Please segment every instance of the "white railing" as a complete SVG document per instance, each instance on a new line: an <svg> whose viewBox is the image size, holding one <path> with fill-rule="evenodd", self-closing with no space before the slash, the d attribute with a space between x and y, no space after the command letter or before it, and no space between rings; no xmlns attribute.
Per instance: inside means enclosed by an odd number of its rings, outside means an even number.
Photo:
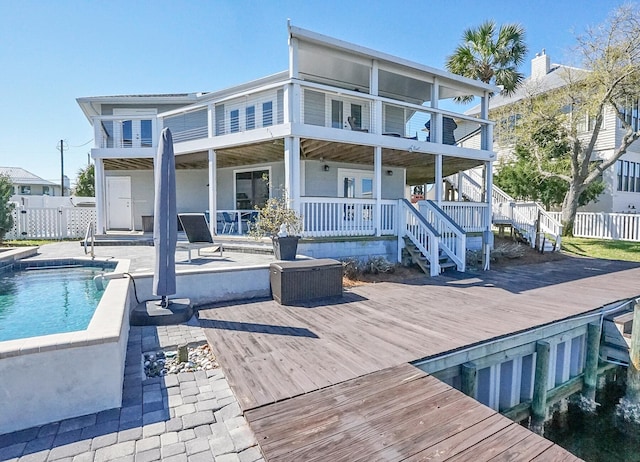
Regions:
<svg viewBox="0 0 640 462"><path fill-rule="evenodd" d="M436 229L422 216L410 202L405 199L398 200L399 219L400 223L398 235L398 249L402 248L402 237L407 236L425 257L430 264L430 276L436 276L440 274L439 253L439 239L440 235ZM398 261L401 260L399 251Z"/></svg>
<svg viewBox="0 0 640 462"><path fill-rule="evenodd" d="M525 202L517 201L494 184L492 188L492 218L494 222L509 222L520 231L532 247L536 247L537 230L555 242L555 250L560 250L562 231L562 224L551 213L546 211L541 205L535 202ZM469 179L462 182L470 188L475 184L481 192L482 176L476 169L467 170L468 174L462 173ZM473 197L473 193L467 192L463 188L463 193L469 197Z"/></svg>
<svg viewBox="0 0 640 462"><path fill-rule="evenodd" d="M439 207L457 224L466 232L482 232L487 229L487 225L485 222L487 204L474 202L442 202Z"/></svg>
<svg viewBox="0 0 640 462"><path fill-rule="evenodd" d="M27 208L20 206L13 210L14 225L12 229L6 233L5 238L13 240L24 239L70 239L83 238L88 225L96 220L95 208L89 207Z"/></svg>
<svg viewBox="0 0 640 462"><path fill-rule="evenodd" d="M577 212L573 229L573 235L577 237L632 241L640 241L640 214L610 213L586 212ZM562 216L562 212L549 212L556 221L560 221Z"/></svg>
<svg viewBox="0 0 640 462"><path fill-rule="evenodd" d="M464 272L466 264L466 232L459 226L441 209L432 201L418 201L420 214L424 216L427 222L432 225L439 235L439 248L456 264L458 271Z"/></svg>
<svg viewBox="0 0 640 462"><path fill-rule="evenodd" d="M152 148L156 147L156 137L157 121L156 116L145 115L147 116L99 116L93 118L94 134L94 144L96 148Z"/></svg>
<svg viewBox="0 0 640 462"><path fill-rule="evenodd" d="M369 199L310 197L302 197L300 201L303 220L303 237L358 236L375 235L377 226L376 211L376 201ZM381 204L381 208L379 224L380 228L380 235L394 235L396 231L396 201L384 200Z"/></svg>

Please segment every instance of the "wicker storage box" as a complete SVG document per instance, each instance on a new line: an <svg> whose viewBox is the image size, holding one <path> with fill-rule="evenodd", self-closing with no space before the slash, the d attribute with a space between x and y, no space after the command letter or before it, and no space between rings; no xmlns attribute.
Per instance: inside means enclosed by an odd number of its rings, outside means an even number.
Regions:
<svg viewBox="0 0 640 462"><path fill-rule="evenodd" d="M343 268L339 261L331 259L318 259L317 260L283 261L270 264L270 281L273 297L278 303L286 305L295 302L303 302L320 298L342 296L342 281Z"/></svg>

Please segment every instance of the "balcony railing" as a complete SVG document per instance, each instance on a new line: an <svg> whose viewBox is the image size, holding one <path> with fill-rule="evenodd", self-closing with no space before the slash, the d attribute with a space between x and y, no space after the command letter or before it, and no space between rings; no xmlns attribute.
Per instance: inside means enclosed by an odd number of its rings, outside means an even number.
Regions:
<svg viewBox="0 0 640 462"><path fill-rule="evenodd" d="M102 116L94 118L94 128L95 146L99 148L152 148L156 147L156 137L157 124L155 116Z"/></svg>
<svg viewBox="0 0 640 462"><path fill-rule="evenodd" d="M302 197L301 202L301 213L303 217L303 236L310 237L355 236L376 235L376 200L366 199L314 197ZM380 220L380 235L395 235L396 228L397 201L384 199L381 203Z"/></svg>
<svg viewBox="0 0 640 462"><path fill-rule="evenodd" d="M143 116L131 117L100 116L95 118L96 136L96 146L102 148L120 148L153 147L154 134L162 127L170 127L175 143L245 132L291 122L307 125L403 138L419 141L462 146L475 149L491 145L488 141L491 126L491 122L460 114L420 105L336 88L325 85L293 80L230 96L214 102L203 102L198 105L162 113L156 130L156 117ZM285 109L290 103L289 98L294 98L290 113Z"/></svg>

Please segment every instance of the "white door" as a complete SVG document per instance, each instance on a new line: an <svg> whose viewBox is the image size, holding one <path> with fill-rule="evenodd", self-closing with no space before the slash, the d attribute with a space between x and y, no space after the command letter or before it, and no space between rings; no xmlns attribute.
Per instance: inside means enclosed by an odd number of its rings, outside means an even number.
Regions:
<svg viewBox="0 0 640 462"><path fill-rule="evenodd" d="M132 230L131 187L131 178L127 176L121 177L106 177L107 221L107 229L112 230Z"/></svg>
<svg viewBox="0 0 640 462"><path fill-rule="evenodd" d="M119 116L131 116L131 120L124 117L116 123L114 128L116 132L114 135L117 142L117 147L128 148L153 147L153 121L152 117L146 118L144 116L155 116L157 111L154 109L114 109L114 115Z"/></svg>
<svg viewBox="0 0 640 462"><path fill-rule="evenodd" d="M374 195L374 189L373 172L369 171L360 170L338 169L338 197L346 198L365 199L373 199ZM348 222L352 222L358 227L368 228L373 226L373 208L371 203L358 202L350 204L345 204L343 212L343 221Z"/></svg>

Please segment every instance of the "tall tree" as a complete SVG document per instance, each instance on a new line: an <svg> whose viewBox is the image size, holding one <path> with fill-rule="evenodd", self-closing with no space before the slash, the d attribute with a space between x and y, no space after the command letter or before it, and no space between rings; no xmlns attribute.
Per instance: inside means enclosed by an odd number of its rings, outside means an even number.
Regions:
<svg viewBox="0 0 640 462"><path fill-rule="evenodd" d="M524 80L524 75L517 70L524 60L527 53L524 28L518 24L504 24L497 29L496 24L492 19L483 23L477 28L470 28L464 31L461 43L446 60L446 68L453 73L503 87L502 93L506 95L512 94L520 83ZM456 98L460 102L468 102L472 100L472 96Z"/></svg>
<svg viewBox="0 0 640 462"><path fill-rule="evenodd" d="M531 94L522 100L519 107L510 107L511 114L521 117L516 123L515 136L519 145L525 145L531 154L532 167L541 177L558 179L567 185L562 204L562 219L565 234L572 233L577 210L585 196L593 192L592 186L600 181L603 171L615 165L617 161L640 136L640 124L638 112L638 103L640 99L640 10L637 5L627 4L616 9L601 25L587 29L585 33L577 38L576 55L582 59L582 69L565 67L555 71L564 79L564 84L552 90L536 89L533 81L527 90ZM558 158L567 163L567 168L555 170L545 157L544 142L534 135L548 126L562 127L566 141ZM605 127L620 133L611 154L603 155L599 151L607 142L599 141L603 133L603 123L607 115L616 122ZM498 120L505 120L505 114L491 116Z"/></svg>
<svg viewBox="0 0 640 462"><path fill-rule="evenodd" d="M76 186L74 190L74 195L82 197L95 197L95 169L93 164L83 168L79 169L77 176L77 181Z"/></svg>
<svg viewBox="0 0 640 462"><path fill-rule="evenodd" d="M14 223L12 211L15 207L15 204L9 201L13 193L13 186L10 177L5 174L0 174L0 244L3 240L6 233L13 228Z"/></svg>

